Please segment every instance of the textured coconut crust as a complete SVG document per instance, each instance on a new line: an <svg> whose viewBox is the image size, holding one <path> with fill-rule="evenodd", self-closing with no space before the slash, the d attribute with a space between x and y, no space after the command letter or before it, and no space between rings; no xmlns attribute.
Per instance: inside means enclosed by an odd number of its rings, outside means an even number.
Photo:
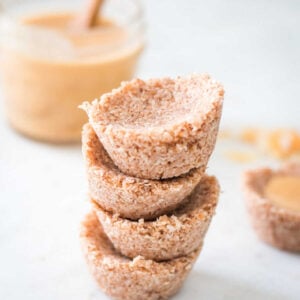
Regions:
<svg viewBox="0 0 300 300"><path fill-rule="evenodd" d="M147 260L140 256L137 257L132 260L123 256L116 252L108 238L106 237L96 216L92 213L87 215L81 227L81 234L80 234L82 249L89 268L94 277L103 291L112 298L122 300L138 300L145 299L149 300L166 299L176 293L180 288L192 267L199 254L201 247L186 256L169 261L159 263L151 260Z"/></svg>
<svg viewBox="0 0 300 300"><path fill-rule="evenodd" d="M91 125L87 124L83 127L82 140L83 155L86 162L90 196L93 200L100 204L101 207L110 212L117 213L122 217L134 220L141 218L148 219L153 219L175 209L192 191L200 181L205 171L204 167L191 170L188 174L173 179L161 180L148 180L131 177L124 175L114 164L101 144Z"/></svg>
<svg viewBox="0 0 300 300"><path fill-rule="evenodd" d="M109 155L121 171L128 175L149 179L159 179L176 177L188 173L191 169L206 166L215 144L222 110L224 91L222 85L214 80L210 76L206 75L193 75L186 77L155 79L144 81L137 79L122 83L120 88L114 90L110 93L104 94L101 98L90 103L86 102L81 106L87 113L91 124Z"/></svg>
<svg viewBox="0 0 300 300"><path fill-rule="evenodd" d="M105 211L99 205L95 205L94 209L103 227L104 231L109 238L116 249L124 255L133 258L140 255L148 259L159 261L171 259L189 254L199 247L202 243L215 210L218 200L219 190L219 186L215 177L205 176L193 192L188 198L186 203L168 215L160 216L156 221L145 221L142 219L138 221L132 221L120 218L118 215L114 215Z"/></svg>
<svg viewBox="0 0 300 300"><path fill-rule="evenodd" d="M293 175L300 176L300 164L293 163L283 167L282 169L275 171L268 168L264 168L246 172L244 178L244 188L246 203L252 224L259 238L269 244L278 248L291 251L300 252L300 214L284 208L275 205L269 200L265 198L263 194L264 188L273 175Z"/></svg>

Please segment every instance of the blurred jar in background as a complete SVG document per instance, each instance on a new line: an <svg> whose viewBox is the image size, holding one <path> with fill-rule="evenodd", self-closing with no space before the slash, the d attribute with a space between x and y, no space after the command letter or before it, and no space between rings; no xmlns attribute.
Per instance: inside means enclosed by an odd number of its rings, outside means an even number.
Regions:
<svg viewBox="0 0 300 300"><path fill-rule="evenodd" d="M85 113L78 108L79 104L86 100L90 101L118 86L121 81L130 79L134 74L144 42L144 28L142 12L137 0L105 0L100 16L96 26L88 29L80 28L76 21L87 0L76 1L72 0L50 0L42 1L26 0L18 1L12 0L1 2L0 13L1 70L3 91L8 119L13 128L32 138L52 142L74 142L80 140L81 126L87 121Z"/></svg>

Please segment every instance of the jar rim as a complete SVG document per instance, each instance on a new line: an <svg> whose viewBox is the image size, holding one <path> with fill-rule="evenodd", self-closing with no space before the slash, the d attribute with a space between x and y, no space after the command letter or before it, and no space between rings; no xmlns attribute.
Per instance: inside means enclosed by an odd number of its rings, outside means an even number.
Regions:
<svg viewBox="0 0 300 300"><path fill-rule="evenodd" d="M54 44L60 43L65 46L64 49L67 53L53 53L53 58L57 59L59 55L65 60L70 52L77 58L82 57L83 53L90 53L100 51L105 54L110 52L118 48L125 48L133 44L138 44L142 45L144 41L144 36L145 26L142 6L140 0L109 0L105 1L105 6L103 10L104 19L110 20L126 30L128 34L125 40L119 43L115 43L102 45L101 44L90 47L80 47L80 49L73 45L59 32L55 32L47 28L43 28L37 25L27 24L19 22L21 16L20 13L23 7L29 6L29 10L26 14L22 13L22 17L28 17L40 14L55 13L75 13L77 7L74 3L82 4L82 1L76 1L69 0L67 1L53 0L45 2L51 2L50 8L44 3L39 2L39 6L37 9L31 6L37 2L35 0L27 1L22 1L22 7L17 6L17 13L13 12L13 6L17 4L18 1L10 1L6 10L0 7L0 36L1 34L0 42L6 45L21 46L24 48L29 41L33 41L33 39L39 43L43 43L44 52L47 57ZM124 4L132 3L135 7L135 11L124 19L124 10L122 10L122 17L121 22L115 18L119 15L115 14L110 15L111 12L115 13L112 6L120 3ZM101 29L101 33L109 36L112 29ZM48 43L42 36L46 33L49 38ZM67 6L72 4L71 11ZM112 5L110 9L108 5Z"/></svg>

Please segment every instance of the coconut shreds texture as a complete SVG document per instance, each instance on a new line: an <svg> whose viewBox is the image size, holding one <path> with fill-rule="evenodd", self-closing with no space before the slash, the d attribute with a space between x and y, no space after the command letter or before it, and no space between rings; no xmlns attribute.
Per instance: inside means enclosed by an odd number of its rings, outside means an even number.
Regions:
<svg viewBox="0 0 300 300"><path fill-rule="evenodd" d="M151 300L166 299L173 295L179 290L197 258L200 251L201 247L186 256L169 261L163 262L156 262L139 256L133 259L126 258L118 253L105 235L97 218L93 213L90 213L82 223L80 236L82 248L89 268L92 274L103 291L112 298L120 300L139 300L144 299Z"/></svg>
<svg viewBox="0 0 300 300"><path fill-rule="evenodd" d="M160 179L176 177L187 173L193 168L205 167L215 145L222 110L224 91L222 85L205 74L185 77L154 79L146 81L135 79L129 82L123 82L119 88L101 96L100 100L95 100L91 103L84 102L81 107L87 112L90 122L101 142L116 166L124 173L131 176L149 179Z"/></svg>
<svg viewBox="0 0 300 300"><path fill-rule="evenodd" d="M194 169L187 174L172 179L160 180L148 180L127 176L118 169L106 152L90 124L86 124L83 128L82 139L82 143L83 155L86 163L90 197L100 205L104 210L119 214L121 217L135 220L140 218L149 219L153 219L168 212L173 210L182 203L200 181L205 171L205 167Z"/></svg>
<svg viewBox="0 0 300 300"><path fill-rule="evenodd" d="M277 170L272 170L268 168L263 168L246 172L244 176L244 188L246 203L252 225L259 238L265 242L275 247L285 250L297 252L300 252L300 213L294 212L274 204L268 199L264 197L264 188L272 176L281 175L293 175L300 176L300 164L294 163L285 166L281 169Z"/></svg>
<svg viewBox="0 0 300 300"><path fill-rule="evenodd" d="M203 241L217 204L219 192L219 185L215 177L205 175L199 184L188 198L186 203L168 215L164 215L153 221L145 221L142 219L137 221L133 221L121 218L117 215L105 211L99 205L95 205L94 209L103 227L104 231L116 249L122 254L131 258L141 255L146 258L158 261L173 259L191 253L201 245Z"/></svg>

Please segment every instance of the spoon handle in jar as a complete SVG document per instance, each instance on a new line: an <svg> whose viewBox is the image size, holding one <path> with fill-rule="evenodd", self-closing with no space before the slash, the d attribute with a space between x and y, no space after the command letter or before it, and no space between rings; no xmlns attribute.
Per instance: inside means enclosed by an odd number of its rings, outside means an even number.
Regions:
<svg viewBox="0 0 300 300"><path fill-rule="evenodd" d="M84 11L81 13L80 18L80 24L82 27L83 28L90 28L96 25L99 12L103 4L104 0L88 0L88 2Z"/></svg>

